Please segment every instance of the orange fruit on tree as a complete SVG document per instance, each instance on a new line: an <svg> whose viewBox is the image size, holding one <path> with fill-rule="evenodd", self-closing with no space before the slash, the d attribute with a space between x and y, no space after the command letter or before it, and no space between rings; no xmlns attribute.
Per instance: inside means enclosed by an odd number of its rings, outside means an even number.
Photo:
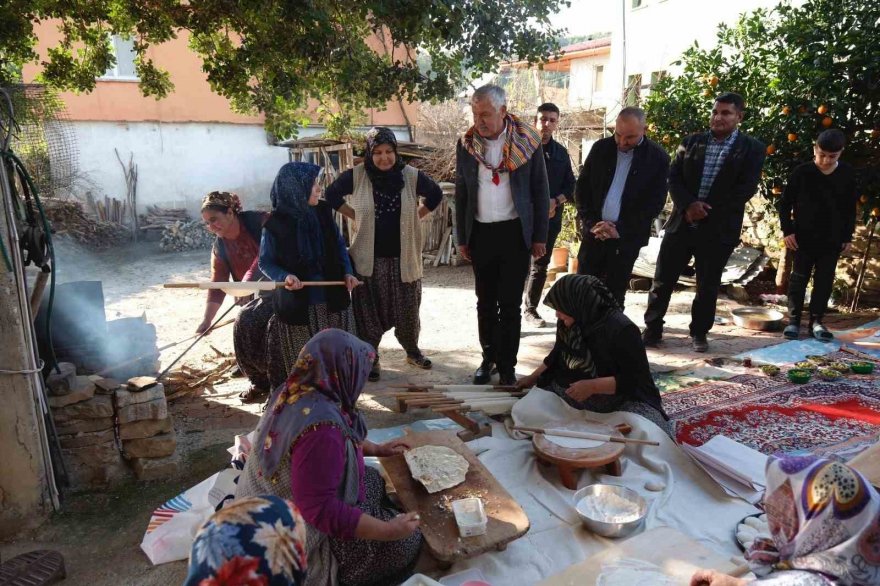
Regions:
<svg viewBox="0 0 880 586"><path fill-rule="evenodd" d="M784 106L781 111L781 114L787 116L791 114L791 108L788 106Z"/></svg>
<svg viewBox="0 0 880 586"><path fill-rule="evenodd" d="M798 112L802 114L805 113L806 113L807 109L806 106L802 105L798 107Z"/></svg>
<svg viewBox="0 0 880 586"><path fill-rule="evenodd" d="M833 119L829 116L827 116L823 118L821 123L823 127L828 128L833 124Z"/></svg>
<svg viewBox="0 0 880 586"><path fill-rule="evenodd" d="M799 136L795 133L789 133L787 136L788 141L793 142L797 141L798 137Z"/></svg>
<svg viewBox="0 0 880 586"><path fill-rule="evenodd" d="M774 186L771 191L775 195L780 195L782 192L782 188L779 186Z"/></svg>
<svg viewBox="0 0 880 586"><path fill-rule="evenodd" d="M767 155L771 155L775 153L776 149L775 145L771 144L766 147L766 153Z"/></svg>
<svg viewBox="0 0 880 586"><path fill-rule="evenodd" d="M719 82L719 78L717 76L713 75L708 80L709 85L713 87L717 86Z"/></svg>
<svg viewBox="0 0 880 586"><path fill-rule="evenodd" d="M713 94L712 90L708 89L705 89L702 93L703 97L711 97Z"/></svg>
<svg viewBox="0 0 880 586"><path fill-rule="evenodd" d="M817 113L821 115L823 115L828 111L828 107L824 104L821 104L817 109Z"/></svg>
<svg viewBox="0 0 880 586"><path fill-rule="evenodd" d="M859 199L859 200L861 203L865 203L869 200L868 199L866 195L861 195Z"/></svg>
<svg viewBox="0 0 880 586"><path fill-rule="evenodd" d="M876 218L876 217L880 216L880 208L876 207L872 209L870 213L871 216Z"/></svg>

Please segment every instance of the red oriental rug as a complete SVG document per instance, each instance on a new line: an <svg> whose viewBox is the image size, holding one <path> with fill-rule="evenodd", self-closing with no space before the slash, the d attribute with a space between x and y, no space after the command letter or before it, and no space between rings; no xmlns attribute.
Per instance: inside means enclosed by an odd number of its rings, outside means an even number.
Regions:
<svg viewBox="0 0 880 586"><path fill-rule="evenodd" d="M773 378L759 374L740 375L724 381L714 381L663 395L664 408L674 421L676 441L699 446L719 433L766 454L811 452L820 455L836 455L846 461L880 439L880 377L873 375L850 375L833 383L815 379L805 384L792 384L785 377L783 373Z"/></svg>

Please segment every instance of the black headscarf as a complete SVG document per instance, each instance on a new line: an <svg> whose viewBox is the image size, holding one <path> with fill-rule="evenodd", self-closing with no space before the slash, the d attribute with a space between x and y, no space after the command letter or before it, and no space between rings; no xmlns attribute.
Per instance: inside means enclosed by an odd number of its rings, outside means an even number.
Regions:
<svg viewBox="0 0 880 586"><path fill-rule="evenodd" d="M596 376L597 369L586 341L587 337L603 327L609 315L616 311L622 311L622 307L604 283L598 278L588 275L566 275L556 281L545 297L544 304L574 318L575 322L570 328L560 322L557 327L557 343L562 351L564 364L571 370L580 370L592 378Z"/></svg>
<svg viewBox="0 0 880 586"><path fill-rule="evenodd" d="M404 186L404 179L402 171L405 165L397 152L397 140L392 130L386 127L373 127L366 133L366 148L364 164L366 173L375 191L382 196L397 197L401 192ZM390 170L382 171L373 163L372 154L375 147L382 144L389 144L395 152L395 164Z"/></svg>

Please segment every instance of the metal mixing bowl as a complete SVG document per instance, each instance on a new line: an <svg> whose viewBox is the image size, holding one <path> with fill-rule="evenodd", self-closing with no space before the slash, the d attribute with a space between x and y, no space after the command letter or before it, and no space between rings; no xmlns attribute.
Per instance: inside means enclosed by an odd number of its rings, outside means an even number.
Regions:
<svg viewBox="0 0 880 586"><path fill-rule="evenodd" d="M738 326L748 329L763 331L773 331L779 329L785 316L781 312L772 309L756 307L742 307L731 310L731 312L734 323Z"/></svg>
<svg viewBox="0 0 880 586"><path fill-rule="evenodd" d="M607 484L593 484L578 490L573 497L575 508L579 517L585 526L594 533L607 537L623 537L629 535L642 525L647 513L647 502L637 492L622 486ZM578 505L585 497L612 493L631 502L637 503L638 509L638 519L622 523L610 523L591 518L584 514Z"/></svg>

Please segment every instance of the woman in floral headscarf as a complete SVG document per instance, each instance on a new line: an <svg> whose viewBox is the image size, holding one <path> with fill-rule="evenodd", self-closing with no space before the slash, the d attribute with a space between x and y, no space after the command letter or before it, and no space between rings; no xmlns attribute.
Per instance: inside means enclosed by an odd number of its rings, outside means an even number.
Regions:
<svg viewBox="0 0 880 586"><path fill-rule="evenodd" d="M422 259L423 238L420 220L439 205L443 197L441 188L425 174L404 163L397 153L397 141L393 131L384 127L374 127L367 133L365 162L344 173L327 188L325 196L329 205L354 221L350 250L355 270L365 284L353 293L354 312L359 337L377 349L384 333L393 328L397 339L406 352L409 364L428 370L432 365L419 348ZM368 380L379 380L380 368L378 354ZM426 198L424 204L419 203L419 196Z"/></svg>
<svg viewBox="0 0 880 586"><path fill-rule="evenodd" d="M880 584L880 495L861 474L844 464L814 456L769 458L766 470L767 487L763 501L772 538L758 538L746 553L750 568L759 578L751 581L736 578L711 570L700 570L692 578L691 585L734 586L757 584L764 586L851 586Z"/></svg>
<svg viewBox="0 0 880 586"><path fill-rule="evenodd" d="M189 571L183 586L299 586L305 583L307 564L305 549L305 524L299 512L291 502L275 496L264 496L241 499L228 504L215 514L199 529L190 554Z"/></svg>
<svg viewBox="0 0 880 586"><path fill-rule="evenodd" d="M273 300L274 316L269 320L267 336L267 368L273 389L282 383L292 369L302 347L318 331L331 327L355 332L355 323L351 308L350 291L360 283L354 276L350 259L340 232L327 205L319 199L322 168L309 163L293 162L281 167L271 189L272 213L264 228L259 257L259 268L272 280L285 283L285 287L274 292ZM345 281L346 287L336 286L304 287L302 281Z"/></svg>
<svg viewBox="0 0 880 586"><path fill-rule="evenodd" d="M364 456L389 456L400 453L409 446L399 439L379 446L366 439L366 422L356 406L375 356L374 349L350 334L330 328L319 333L306 344L289 378L273 392L266 411L258 424L254 452L247 460L236 493L237 498L270 493L292 500L301 512L307 526L308 586L342 583L347 586L398 583L407 577L415 563L421 544L417 515L400 513L387 499L384 480L375 469L364 465Z"/></svg>
<svg viewBox="0 0 880 586"><path fill-rule="evenodd" d="M262 228L269 215L265 212L243 211L238 195L229 192L213 191L202 200L201 215L208 230L216 236L211 255L211 282L263 280L263 276L258 267L258 259ZM258 295L253 300L250 296L236 300L241 306L235 322L233 333L234 348L238 366L250 381L251 387L240 395L246 401L267 395L271 387L267 376L266 355L266 329L273 312L270 300ZM226 293L219 289L210 289L208 293L203 320L196 329L197 334L208 330L223 302Z"/></svg>

